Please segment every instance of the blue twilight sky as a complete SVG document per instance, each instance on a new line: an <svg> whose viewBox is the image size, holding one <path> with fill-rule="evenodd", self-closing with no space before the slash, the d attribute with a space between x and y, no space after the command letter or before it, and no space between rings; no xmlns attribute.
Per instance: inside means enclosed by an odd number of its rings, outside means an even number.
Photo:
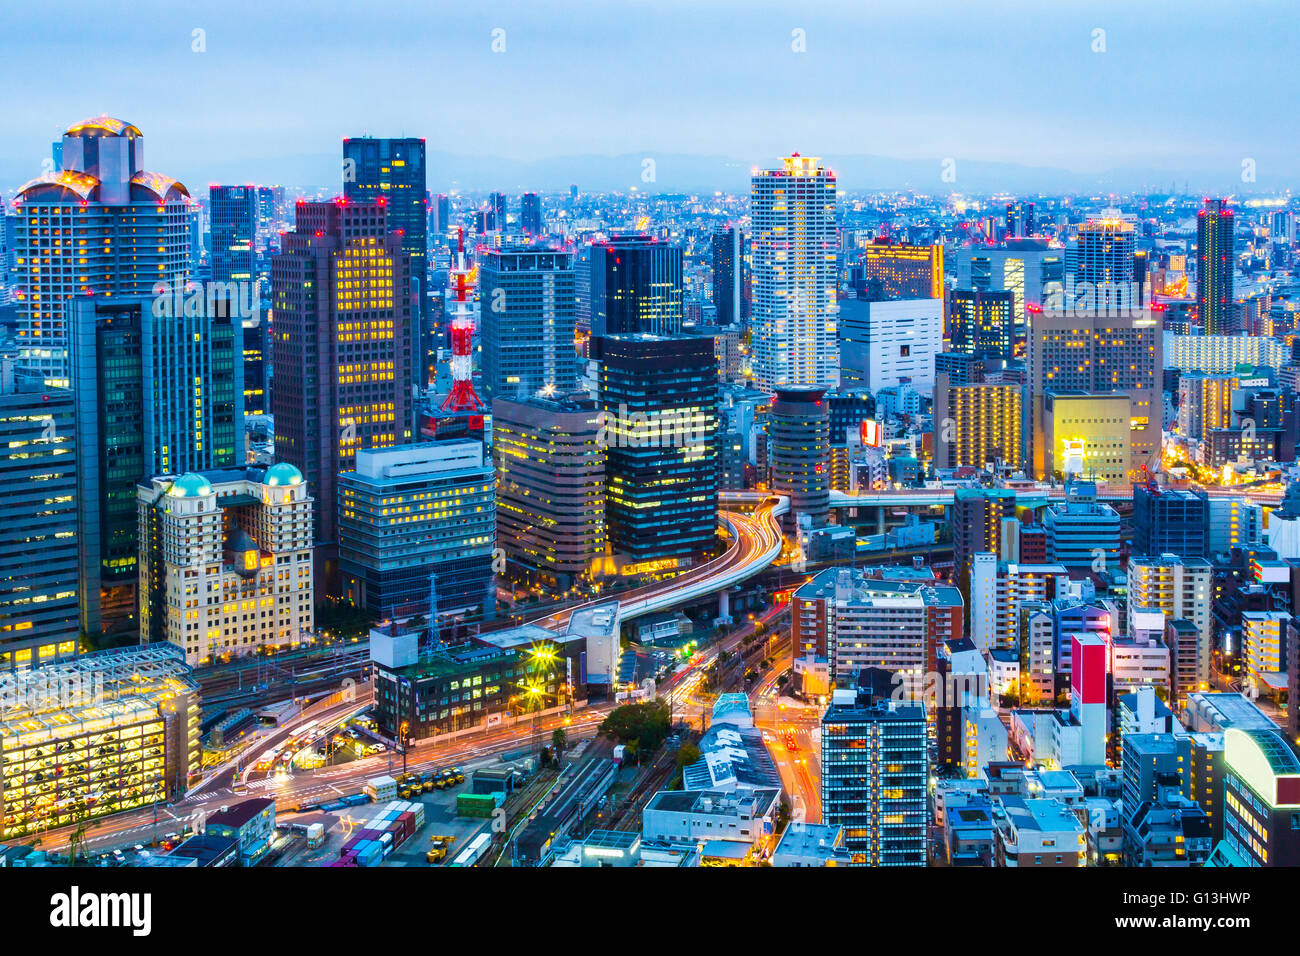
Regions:
<svg viewBox="0 0 1300 956"><path fill-rule="evenodd" d="M432 153L469 157L517 164L584 154L688 155L732 158L741 172L795 149L830 158L870 155L938 163L945 157L1101 174L1112 169L1152 170L1150 178L1239 181L1243 158L1255 159L1260 184L1300 183L1300 11L1293 0L1123 0L933 0L785 3L691 0L505 0L345 2L334 0L125 0L120 2L6 0L0 13L0 77L6 133L0 156L0 193L39 173L51 141L71 122L106 111L143 128L149 166L199 187L212 180L255 180L314 186L333 180L343 135L423 135ZM493 52L493 30L504 30L504 52ZM793 52L794 30L802 30L807 52ZM204 31L205 52L193 52L195 29ZM459 185L477 188L471 167Z"/></svg>

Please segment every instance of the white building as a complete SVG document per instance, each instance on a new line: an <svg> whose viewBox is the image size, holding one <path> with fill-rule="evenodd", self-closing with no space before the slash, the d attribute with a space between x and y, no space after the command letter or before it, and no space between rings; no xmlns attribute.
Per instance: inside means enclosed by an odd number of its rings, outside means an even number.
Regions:
<svg viewBox="0 0 1300 956"><path fill-rule="evenodd" d="M837 280L836 177L815 158L794 155L784 158L779 169L756 171L751 180L753 373L758 387L769 390L778 384L834 386L837 382Z"/></svg>
<svg viewBox="0 0 1300 956"><path fill-rule="evenodd" d="M1287 686L1286 672L1282 666L1283 644L1286 638L1288 614L1271 610L1270 612L1242 612L1242 635L1247 686L1257 694L1272 696L1285 691ZM1292 666L1296 666L1295 662L1287 662Z"/></svg>
<svg viewBox="0 0 1300 956"><path fill-rule="evenodd" d="M1048 601L1064 594L1068 583L1068 573L1063 565L1055 564L1030 564L1000 563L992 552L974 554L971 575L971 637L980 652L1018 647L1019 609L1023 603Z"/></svg>
<svg viewBox="0 0 1300 956"><path fill-rule="evenodd" d="M755 845L767 834L774 832L775 817L779 803L780 789L760 788L733 792L713 791L659 791L647 804L642 814L642 838L647 842L674 844L698 844L713 841L733 841Z"/></svg>
<svg viewBox="0 0 1300 956"><path fill-rule="evenodd" d="M1246 335L1188 335L1167 333L1163 339L1164 364L1166 368L1215 374L1231 373L1240 365L1279 368L1290 363L1290 351L1281 341L1264 336Z"/></svg>
<svg viewBox="0 0 1300 956"><path fill-rule="evenodd" d="M141 638L168 641L183 649L188 665L207 664L223 656L241 656L261 649L291 647L311 638L314 623L313 540L312 500L299 470L282 462L269 468L249 467L159 477L138 486L140 602Z"/></svg>
<svg viewBox="0 0 1300 956"><path fill-rule="evenodd" d="M931 392L934 386L935 355L942 350L943 316L943 301L939 299L912 299L881 301L854 300L843 301L840 306L839 337L841 383L846 387L864 388L872 392L905 384L920 392Z"/></svg>
<svg viewBox="0 0 1300 956"><path fill-rule="evenodd" d="M1196 627L1198 634L1196 651L1195 684L1208 684L1212 617L1211 565L1206 559L1165 554L1158 556L1130 556L1127 576L1128 590L1127 617L1132 638L1141 636L1133 630L1147 620L1140 612L1160 612L1167 622L1186 619ZM1184 662L1172 661L1180 673L1190 673Z"/></svg>
<svg viewBox="0 0 1300 956"><path fill-rule="evenodd" d="M1146 685L1170 687L1170 658L1169 649L1157 639L1137 640L1114 638L1110 645L1110 666L1115 692L1123 692Z"/></svg>

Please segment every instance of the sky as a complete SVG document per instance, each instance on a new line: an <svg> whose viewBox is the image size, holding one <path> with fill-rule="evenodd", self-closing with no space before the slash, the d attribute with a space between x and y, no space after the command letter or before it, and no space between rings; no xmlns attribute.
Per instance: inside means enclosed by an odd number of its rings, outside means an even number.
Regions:
<svg viewBox="0 0 1300 956"><path fill-rule="evenodd" d="M1300 183L1299 18L1293 1L1035 0L781 3L696 0L486 0L405 2L132 0L118 3L6 1L0 14L0 81L7 127L0 155L0 192L39 174L52 142L71 122L105 112L143 129L149 166L194 185L219 180L316 185L333 179L344 135L423 136L432 154L476 160L465 165L446 160L447 173L465 188L491 188L493 175L529 176L529 164L571 156L627 156L631 183L637 157L710 157L731 162L737 178L794 150L846 163L845 157L870 156L912 161L905 171L880 174L938 179L943 160L1068 170L1092 178L1114 170L1150 170L1150 179L1240 182L1243 161L1253 160L1259 184ZM708 178L708 168L670 162L659 188L672 189L672 168L684 178Z"/></svg>

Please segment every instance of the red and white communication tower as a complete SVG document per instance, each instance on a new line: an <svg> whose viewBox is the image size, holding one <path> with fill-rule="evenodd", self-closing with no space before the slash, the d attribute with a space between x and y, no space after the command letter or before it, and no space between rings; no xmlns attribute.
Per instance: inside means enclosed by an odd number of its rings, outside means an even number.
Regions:
<svg viewBox="0 0 1300 956"><path fill-rule="evenodd" d="M445 412L472 412L484 409L484 404L472 386L472 343L475 326L470 290L477 269L467 266L463 226L458 228L458 245L449 272L449 290L453 295L449 304L450 326L452 353L451 362L452 388L440 408Z"/></svg>

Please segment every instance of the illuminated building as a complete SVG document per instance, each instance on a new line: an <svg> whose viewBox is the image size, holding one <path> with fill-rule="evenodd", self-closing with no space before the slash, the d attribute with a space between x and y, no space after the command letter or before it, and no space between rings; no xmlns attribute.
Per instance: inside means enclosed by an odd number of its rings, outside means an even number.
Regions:
<svg viewBox="0 0 1300 956"><path fill-rule="evenodd" d="M1032 236L1035 230L1035 206L1033 202L1019 201L1006 204L1006 232L1008 237L1022 238Z"/></svg>
<svg viewBox="0 0 1300 956"><path fill-rule="evenodd" d="M1033 476L1040 479L1048 475L1045 396L1050 392L1080 392L1092 394L1126 394L1130 399L1131 467L1136 476L1145 468L1154 472L1161 446L1162 330L1158 315L1145 311L1131 311L1121 315L1106 315L1093 311L1031 312L1027 354L1028 384L1031 388L1033 432Z"/></svg>
<svg viewBox="0 0 1300 956"><path fill-rule="evenodd" d="M138 486L140 557L140 629L142 641L166 641L182 649L189 665L210 664L220 659L298 645L311 639L313 629L312 500L300 471L282 462L273 466L224 469L155 478Z"/></svg>
<svg viewBox="0 0 1300 956"><path fill-rule="evenodd" d="M712 553L716 544L718 471L717 466L718 395L716 362L711 341L694 336L609 335L592 339L601 364L600 397L603 442L606 448L606 531L610 548L633 566L648 562L669 562L671 566Z"/></svg>
<svg viewBox="0 0 1300 956"><path fill-rule="evenodd" d="M211 185L209 191L209 212L212 248L211 265L213 282L253 282L256 278L257 251L256 246L259 218L259 205L257 189L252 186Z"/></svg>
<svg viewBox="0 0 1300 956"><path fill-rule="evenodd" d="M1077 238L1067 247L1065 258L1065 284L1063 305L1066 311L1094 311L1101 314L1114 314L1141 308L1143 304L1136 293L1135 272L1135 228L1132 222L1119 218L1091 219L1080 227Z"/></svg>
<svg viewBox="0 0 1300 956"><path fill-rule="evenodd" d="M339 554L345 594L352 603L383 619L429 611L431 575L436 576L438 614L470 609L490 618L496 608L492 562L496 533L496 478L481 441L463 440L419 443L357 453L355 469L339 477Z"/></svg>
<svg viewBox="0 0 1300 956"><path fill-rule="evenodd" d="M387 229L398 237L401 249L407 258L405 278L414 284L414 304L417 332L414 373L417 385L426 386L432 365L433 341L427 317L428 281L427 255L428 231L425 139L419 138L383 138L359 137L343 139L343 196L350 201L385 204L387 212Z"/></svg>
<svg viewBox="0 0 1300 956"><path fill-rule="evenodd" d="M1200 372L1213 375L1232 373L1242 366L1280 368L1291 363L1291 354L1283 342L1265 336L1241 334L1227 335L1187 335L1166 333L1164 337L1164 364L1167 369L1180 369L1186 372Z"/></svg>
<svg viewBox="0 0 1300 956"><path fill-rule="evenodd" d="M78 533L80 557L81 628L88 634L133 633L136 629L139 539L136 484L149 476L234 467L242 462L244 411L242 324L230 299L193 298L153 300L137 298L89 296L75 298L69 307L71 372L77 410L77 446L90 452L81 456L78 483Z"/></svg>
<svg viewBox="0 0 1300 956"><path fill-rule="evenodd" d="M521 202L520 231L527 236L539 236L544 234L541 201L539 196L535 193L530 192L522 195Z"/></svg>
<svg viewBox="0 0 1300 956"><path fill-rule="evenodd" d="M813 528L825 524L829 509L830 469L829 455L830 409L824 388L796 388L777 386L768 422L773 491L790 498L789 512L781 519L787 532L794 531L800 514L809 515Z"/></svg>
<svg viewBox="0 0 1300 956"><path fill-rule="evenodd" d="M1208 335L1229 334L1240 331L1234 300L1234 271L1235 267L1234 234L1235 216L1224 199L1206 199L1197 219L1197 307L1200 324Z"/></svg>
<svg viewBox="0 0 1300 956"><path fill-rule="evenodd" d="M332 202L299 202L295 230L283 236L281 253L272 260L272 288L274 315L272 412L275 420L275 458L300 468L314 496L314 528L323 565L320 575L323 590L335 587L331 564L337 544L337 474L353 469L356 451L406 443L412 436L412 387L416 380L415 348L418 311L411 291L402 239L388 229L386 205L336 200Z"/></svg>
<svg viewBox="0 0 1300 956"><path fill-rule="evenodd" d="M1216 847L1207 866L1265 866L1292 867L1300 865L1300 830L1296 826L1296 816L1300 811L1300 760L1281 733L1273 730L1228 728L1224 734L1224 816L1223 839Z"/></svg>
<svg viewBox="0 0 1300 956"><path fill-rule="evenodd" d="M1122 394L1096 394L1063 389L1048 394L1042 398L1043 467L1045 475L1060 478L1079 478L1115 485L1129 485L1133 471L1131 413L1131 398Z"/></svg>
<svg viewBox="0 0 1300 956"><path fill-rule="evenodd" d="M1182 700L1187 693L1208 688L1213 618L1211 613L1213 596L1211 564L1203 558L1166 553L1157 555L1133 554L1129 559L1127 570L1128 585L1127 618L1131 630L1141 621L1140 612L1162 613L1166 622L1187 621L1196 629L1197 636L1194 648L1184 640L1171 647L1171 670L1175 699Z"/></svg>
<svg viewBox="0 0 1300 956"><path fill-rule="evenodd" d="M1066 501L1045 508L1043 522L1047 537L1047 561L1067 567L1100 571L1118 568L1121 531L1119 514L1112 506L1096 501L1096 485L1090 482L1074 482L1069 487Z"/></svg>
<svg viewBox="0 0 1300 956"><path fill-rule="evenodd" d="M22 365L39 371L53 385L69 384L68 329L63 306L72 297L83 294L148 296L159 282L179 288L188 277L190 265L190 197L182 183L144 169L143 135L136 126L102 115L74 125L63 134L62 167L23 185L15 198L15 243L18 303L18 341Z"/></svg>
<svg viewBox="0 0 1300 956"><path fill-rule="evenodd" d="M1242 629L1243 659L1246 681L1257 694L1278 698L1286 691L1287 677L1287 667L1296 665L1286 659L1286 631L1289 615L1280 611L1248 612L1241 613Z"/></svg>
<svg viewBox="0 0 1300 956"><path fill-rule="evenodd" d="M957 583L965 589L969 584L972 558L978 552L992 552L1001 560L1012 559L1018 527L1016 520L1016 496L1013 491L1002 489L980 489L960 488L955 491L952 512L952 526L954 554L954 572Z"/></svg>
<svg viewBox="0 0 1300 956"><path fill-rule="evenodd" d="M1144 555L1174 554L1189 557L1207 557L1210 553L1208 547L1210 514L1209 497L1204 492L1162 488L1153 484L1138 484L1133 488L1133 554ZM1275 511L1270 514L1270 534L1273 530L1271 519L1279 513ZM1270 537L1270 541L1275 550L1280 542ZM1291 556L1279 552L1280 557Z"/></svg>
<svg viewBox="0 0 1300 956"><path fill-rule="evenodd" d="M595 402L584 397L551 400L535 399L517 402L499 398L494 402L495 434L493 453L497 477L497 543L528 581L565 591L590 573L605 551L605 455L598 441L600 422Z"/></svg>
<svg viewBox="0 0 1300 956"><path fill-rule="evenodd" d="M1178 379L1179 402L1178 421L1179 432L1184 438L1205 442L1210 431L1229 427L1232 423L1233 395L1238 386L1238 376L1230 374L1209 375L1197 372L1184 372Z"/></svg>
<svg viewBox="0 0 1300 956"><path fill-rule="evenodd" d="M948 296L948 334L953 352L972 354L979 357L1012 357L1016 352L1017 343L1022 341L1023 323L1017 321L1013 296L1010 291L987 291L954 289Z"/></svg>
<svg viewBox="0 0 1300 956"><path fill-rule="evenodd" d="M926 714L923 705L892 700L886 696L849 689L835 691L821 724L821 782L822 824L843 827L843 846L849 853L849 866L926 866L928 858L928 771Z"/></svg>
<svg viewBox="0 0 1300 956"><path fill-rule="evenodd" d="M15 370L12 356L0 358L0 552L0 671L73 656L78 652L78 605L77 490L79 461L74 440L74 403L70 390L45 386L40 375Z"/></svg>
<svg viewBox="0 0 1300 956"><path fill-rule="evenodd" d="M6 700L17 702L0 717L0 804L3 808L0 838L6 841L124 811L180 798L201 768L199 687L179 650L169 645L152 644L83 655L78 658L2 675Z"/></svg>
<svg viewBox="0 0 1300 956"><path fill-rule="evenodd" d="M593 336L642 333L658 335L674 335L681 332L684 317L683 248L643 234L613 236L608 241L592 244L590 254L591 331Z"/></svg>
<svg viewBox="0 0 1300 956"><path fill-rule="evenodd" d="M832 387L836 382L837 317L836 266L838 243L836 231L836 177L816 159L795 154L782 160L780 169L756 171L751 180L751 213L753 369L756 385L767 390L779 385Z"/></svg>
<svg viewBox="0 0 1300 956"><path fill-rule="evenodd" d="M716 312L718 325L747 327L750 319L750 272L747 260L748 248L744 232L735 226L714 233L711 240L712 268L712 294Z"/></svg>
<svg viewBox="0 0 1300 956"><path fill-rule="evenodd" d="M936 467L951 468L969 466L981 469L989 462L1000 461L1013 471L1024 468L1024 422L1023 389L1020 385L1000 384L949 385L948 374L941 373L936 376L934 395L934 462Z"/></svg>
<svg viewBox="0 0 1300 956"><path fill-rule="evenodd" d="M479 260L479 285L481 301L481 359L483 396L490 403L497 398L525 399L535 395L562 396L577 386L578 368L574 346L576 318L573 253L536 246L509 246L498 249L484 249Z"/></svg>
<svg viewBox="0 0 1300 956"><path fill-rule="evenodd" d="M1060 564L1045 564L1039 565L1000 561L995 553L981 552L972 555L969 590L970 600L970 635L979 652L1015 650L1018 646L1021 624L1021 607L1050 601L1065 595L1068 582L1068 570ZM1063 673L1058 656L1055 672Z"/></svg>
<svg viewBox="0 0 1300 956"><path fill-rule="evenodd" d="M920 391L929 391L934 385L935 356L942 351L943 299L913 299L884 301L846 300L840 304L838 341L841 383L846 387L859 388L875 393L882 389L906 384Z"/></svg>
<svg viewBox="0 0 1300 956"><path fill-rule="evenodd" d="M984 292L1011 292L1014 299L1013 317L1018 336L1022 338L1027 308L1046 308L1060 301L1064 286L1064 253L1060 248L1051 248L1044 239L1015 239L996 246L979 245L957 247L954 256L956 289Z"/></svg>
<svg viewBox="0 0 1300 956"><path fill-rule="evenodd" d="M278 248L279 237L278 232L284 213L285 191L283 186L256 186L258 213L258 249Z"/></svg>
<svg viewBox="0 0 1300 956"><path fill-rule="evenodd" d="M1074 868L1087 866L1087 830L1077 815L1062 800L1044 797L1034 798L1007 795L994 797L995 815L995 860L997 866L1013 868Z"/></svg>
<svg viewBox="0 0 1300 956"><path fill-rule="evenodd" d="M943 298L944 257L942 245L913 245L876 240L859 250L857 259L850 271L857 297L874 300Z"/></svg>

